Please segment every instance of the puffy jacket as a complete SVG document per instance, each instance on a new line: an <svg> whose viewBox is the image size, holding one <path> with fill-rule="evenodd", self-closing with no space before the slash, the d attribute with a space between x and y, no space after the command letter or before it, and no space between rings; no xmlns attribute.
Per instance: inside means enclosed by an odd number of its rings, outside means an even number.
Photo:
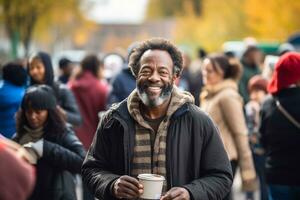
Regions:
<svg viewBox="0 0 300 200"><path fill-rule="evenodd" d="M58 104L65 110L67 117L66 121L74 126L79 126L82 122L81 114L80 113L76 100L71 90L65 85L57 82L54 88L54 90L56 93Z"/></svg>
<svg viewBox="0 0 300 200"><path fill-rule="evenodd" d="M16 131L16 124L15 119L14 117L17 111L18 110L25 92L25 88L21 86L18 86L14 85L8 81L0 81L0 133L4 135L5 137L10 138L11 138Z"/></svg>
<svg viewBox="0 0 300 200"><path fill-rule="evenodd" d="M230 163L217 130L211 119L195 105L188 103L179 108L172 116L169 128L168 128L166 160L168 190L169 188L177 186L184 187L190 192L192 199L199 200L215 200L222 199L230 190L232 182L232 173ZM110 192L113 181L122 175L130 175L133 156L135 129L135 123L128 111L127 106L127 101L125 100L110 109L101 120L98 127L97 133L87 155L82 168L82 173L83 179L97 198L106 200L111 199L115 199Z"/></svg>
<svg viewBox="0 0 300 200"><path fill-rule="evenodd" d="M75 187L74 178L73 174L79 173L85 154L83 146L76 136L72 130L68 128L65 133L61 134L58 133L56 137L45 135L44 139L43 154L42 158L38 160L36 167L36 172L37 176L36 185L34 190L29 200L72 200L76 199ZM14 141L19 141L18 134Z"/></svg>

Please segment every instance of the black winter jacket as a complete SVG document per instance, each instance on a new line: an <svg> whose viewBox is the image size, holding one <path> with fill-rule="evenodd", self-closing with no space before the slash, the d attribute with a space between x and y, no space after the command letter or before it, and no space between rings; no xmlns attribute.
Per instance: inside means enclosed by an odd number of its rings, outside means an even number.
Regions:
<svg viewBox="0 0 300 200"><path fill-rule="evenodd" d="M68 128L65 133L59 135L53 136L45 135L44 138L43 154L42 158L38 160L36 167L36 176L37 178L35 187L33 192L29 200L75 200L76 198L74 176L75 173L79 173L85 155L85 151L82 144L75 135L73 131ZM18 136L14 139L18 142Z"/></svg>
<svg viewBox="0 0 300 200"><path fill-rule="evenodd" d="M266 176L267 182L271 184L290 185L300 185L300 173L299 169L300 163L300 158L299 154L300 150L300 130L295 126L280 112L276 106L275 99L278 99L283 107L300 123L300 87L297 88L291 88L280 91L276 96L267 98L263 104L261 110L261 124L260 129L261 137L261 141L266 151Z"/></svg>
<svg viewBox="0 0 300 200"><path fill-rule="evenodd" d="M58 104L59 105L65 110L67 117L66 121L74 126L79 126L82 122L81 114L80 113L75 97L70 89L66 87L66 85L59 83L55 83L54 90L56 94L57 98Z"/></svg>
<svg viewBox="0 0 300 200"><path fill-rule="evenodd" d="M167 143L166 161L168 189L177 186L186 188L190 193L192 199L199 200L221 200L230 190L232 182L232 170L217 129L211 119L197 107L191 104L185 104L173 114L168 130ZM82 168L82 173L83 179L97 198L106 200L111 199L115 199L112 195L110 191L111 184L121 175L130 175L133 153L135 137L135 122L128 112L126 99L123 102L108 111L99 123L97 133L87 155Z"/></svg>

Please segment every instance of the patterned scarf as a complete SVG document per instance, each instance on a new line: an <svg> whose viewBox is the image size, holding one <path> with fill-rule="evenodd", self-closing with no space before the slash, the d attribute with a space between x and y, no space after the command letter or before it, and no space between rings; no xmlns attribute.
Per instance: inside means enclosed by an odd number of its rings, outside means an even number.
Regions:
<svg viewBox="0 0 300 200"><path fill-rule="evenodd" d="M158 128L155 139L153 149L151 146L150 134L155 134L154 131L146 121L145 121L140 112L140 103L142 103L135 89L128 97L128 109L131 116L135 119L136 123L136 127L135 142L133 163L131 171L131 175L136 177L140 174L145 173L149 173L158 174L166 177L166 140L168 132L168 127L170 122L170 118L174 112L184 104L188 102L194 103L194 99L190 93L181 91L177 87L173 87L171 99L166 115L165 119L161 122ZM167 182L165 181L164 185L166 186Z"/></svg>

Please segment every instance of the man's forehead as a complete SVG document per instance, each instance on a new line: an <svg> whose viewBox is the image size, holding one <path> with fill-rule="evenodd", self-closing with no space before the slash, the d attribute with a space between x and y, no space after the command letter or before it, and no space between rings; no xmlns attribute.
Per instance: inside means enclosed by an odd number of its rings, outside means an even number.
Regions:
<svg viewBox="0 0 300 200"><path fill-rule="evenodd" d="M165 61L166 57L170 57L169 58L172 62L172 59L169 53L167 52L169 51L157 49L149 49L145 51L141 57L140 61L141 60L150 60L154 58L164 58Z"/></svg>

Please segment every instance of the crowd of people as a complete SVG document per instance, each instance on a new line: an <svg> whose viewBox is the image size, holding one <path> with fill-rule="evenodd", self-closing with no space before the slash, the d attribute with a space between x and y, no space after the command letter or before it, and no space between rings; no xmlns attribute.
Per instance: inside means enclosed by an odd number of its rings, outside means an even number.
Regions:
<svg viewBox="0 0 300 200"><path fill-rule="evenodd" d="M241 58L237 57L231 52L208 53L203 49L199 49L195 59L166 39L160 38L154 38L143 41L135 42L129 46L126 56L115 53L100 57L95 54L86 55L79 64L64 56L59 62L60 75L55 74L50 54L42 51L36 52L23 62L11 61L2 66L2 79L0 83L0 156L1 160L0 181L0 199L6 200L15 199L83 200L102 199L139 199L145 188L138 180L138 174L158 174L165 177L162 194L158 199L231 200L236 199L232 191L232 185L238 172L241 179L245 200L256 200L255 191L259 191L259 200L300 200L300 173L298 169L300 162L300 81L300 53L290 50L280 51L277 56L278 61L271 64L264 62L266 55L254 44L248 45ZM77 189L82 179L81 194Z"/></svg>

